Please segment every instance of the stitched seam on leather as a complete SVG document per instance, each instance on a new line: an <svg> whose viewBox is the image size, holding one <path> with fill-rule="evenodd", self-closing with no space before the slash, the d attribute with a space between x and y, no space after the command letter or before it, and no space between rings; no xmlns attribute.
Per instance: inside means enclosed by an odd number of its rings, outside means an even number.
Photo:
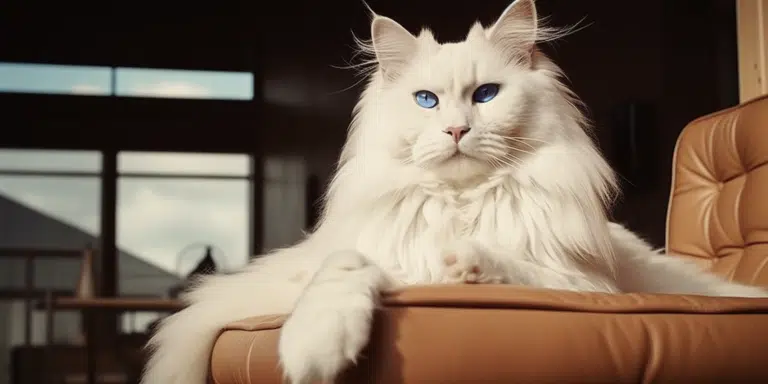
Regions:
<svg viewBox="0 0 768 384"><path fill-rule="evenodd" d="M653 347L649 329L646 322L642 322L642 331L644 338L645 352L643 355L645 362L640 382L644 384L652 382L652 378L649 374L651 367L651 359L653 352Z"/></svg>
<svg viewBox="0 0 768 384"><path fill-rule="evenodd" d="M251 364L248 363L253 360L251 359L256 338L254 338L256 337L252 338L246 356L246 376L248 384L252 384L251 378L253 377L251 373Z"/></svg>
<svg viewBox="0 0 768 384"><path fill-rule="evenodd" d="M754 303L746 304L742 307L730 308L723 308L719 306L702 306L692 301L688 302L696 308L642 308L632 307L628 305L624 308L613 309L599 308L567 308L550 305L538 305L534 304L524 305L520 304L502 305L495 303L475 303L471 304L457 303L411 303L386 305L391 308L436 308L470 310L487 310L492 309L518 311L577 313L584 313L614 315L668 314L699 315L718 315L743 314L768 315L768 308L756 308ZM766 300L756 300L761 303L766 303Z"/></svg>
<svg viewBox="0 0 768 384"><path fill-rule="evenodd" d="M743 252L742 250L741 254L733 256L735 260L731 268L731 269L727 275L727 279L730 281L733 281L737 270L739 267L742 261L743 257Z"/></svg>
<svg viewBox="0 0 768 384"><path fill-rule="evenodd" d="M757 164L753 167L752 168L747 170L746 172L749 173L754 171L765 166L768 166L768 161L764 161Z"/></svg>
<svg viewBox="0 0 768 384"><path fill-rule="evenodd" d="M767 264L768 266L768 257L763 257L763 259L761 263L753 270L753 273L750 280L750 283L754 283L757 279L757 278L762 272L766 267Z"/></svg>
<svg viewBox="0 0 768 384"><path fill-rule="evenodd" d="M741 246L735 245L729 246L725 246L721 247L722 250L739 249L743 249L743 248L751 246L768 244L768 241L749 241L751 242L746 242Z"/></svg>

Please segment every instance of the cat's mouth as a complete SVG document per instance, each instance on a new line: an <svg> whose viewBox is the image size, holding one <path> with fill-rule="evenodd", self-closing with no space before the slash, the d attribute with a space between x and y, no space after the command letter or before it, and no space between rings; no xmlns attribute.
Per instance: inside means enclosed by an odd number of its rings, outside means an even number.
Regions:
<svg viewBox="0 0 768 384"><path fill-rule="evenodd" d="M464 160L472 158L472 157L458 149L457 150L453 152L453 154L448 157L445 161L457 161Z"/></svg>
<svg viewBox="0 0 768 384"><path fill-rule="evenodd" d="M466 180L486 174L490 169L488 163L470 153L464 152L458 149L449 156L445 157L440 161L436 163L434 169L443 179L457 181Z"/></svg>
<svg viewBox="0 0 768 384"><path fill-rule="evenodd" d="M479 158L478 158L471 153L473 151L466 149L468 148L462 149L461 147L457 146L456 146L455 150L451 156L450 155L449 159L468 159L479 160Z"/></svg>
<svg viewBox="0 0 768 384"><path fill-rule="evenodd" d="M469 153L457 149L452 155L448 157L445 161L450 162L460 162L473 161L477 161L482 160Z"/></svg>

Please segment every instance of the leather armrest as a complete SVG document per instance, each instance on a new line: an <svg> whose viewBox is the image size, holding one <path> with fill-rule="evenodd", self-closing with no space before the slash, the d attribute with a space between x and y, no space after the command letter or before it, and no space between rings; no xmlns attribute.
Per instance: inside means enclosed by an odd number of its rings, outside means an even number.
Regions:
<svg viewBox="0 0 768 384"><path fill-rule="evenodd" d="M765 358L768 350L768 299L730 298L650 294L607 294L568 292L498 285L446 285L411 287L385 295L376 318L371 342L358 366L348 372L346 382L407 383L434 382L552 382L626 382L671 381L680 382L768 380ZM212 380L219 384L246 383L281 383L281 375L277 365L276 346L283 315L246 319L231 324L223 330L215 346L211 360Z"/></svg>

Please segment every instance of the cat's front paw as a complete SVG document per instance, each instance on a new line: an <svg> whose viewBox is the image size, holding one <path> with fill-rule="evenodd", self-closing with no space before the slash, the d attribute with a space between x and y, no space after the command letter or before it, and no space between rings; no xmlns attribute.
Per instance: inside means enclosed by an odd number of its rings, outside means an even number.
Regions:
<svg viewBox="0 0 768 384"><path fill-rule="evenodd" d="M368 342L378 291L382 281L382 272L376 267L368 264L362 256L353 252L344 252L333 255L317 273L283 326L278 347L279 356L285 378L290 384L332 383L349 365L354 363Z"/></svg>
<svg viewBox="0 0 768 384"><path fill-rule="evenodd" d="M443 251L442 255L443 269L443 282L448 283L471 284L501 284L506 282L506 275L501 267L497 264L478 246L469 242L461 242Z"/></svg>

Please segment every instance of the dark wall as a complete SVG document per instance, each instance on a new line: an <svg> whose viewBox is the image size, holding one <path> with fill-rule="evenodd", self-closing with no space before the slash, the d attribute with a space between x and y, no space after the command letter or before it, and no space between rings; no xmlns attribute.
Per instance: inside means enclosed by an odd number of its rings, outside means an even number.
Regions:
<svg viewBox="0 0 768 384"><path fill-rule="evenodd" d="M292 153L308 154L324 160L329 168L343 140L353 104L360 89L351 71L339 69L351 56L352 33L368 38L368 15L360 0L259 2L185 3L183 7L140 1L96 10L90 7L27 0L3 3L0 10L0 36L24 36L13 39L0 39L0 61L33 61L62 63L254 71L259 92L252 102L227 102L81 97L0 95L14 135L3 141L4 146L67 147L109 147L117 149L158 149ZM613 163L621 152L613 115L622 102L644 102L654 114L653 122L640 127L653 137L653 144L642 150L645 159L659 159L647 172L653 173L650 184L642 189L629 185L615 212L617 219L626 222L658 244L662 243L672 153L677 135L688 120L736 103L738 95L737 82L734 2L727 0L626 1L582 0L538 0L540 11L556 25L580 24L583 29L546 49L567 72L573 88L588 105L600 146ZM506 0L446 3L438 13L431 2L368 0L368 4L378 13L393 17L413 32L429 24L441 41L460 40L476 18L489 23L508 5Z"/></svg>

